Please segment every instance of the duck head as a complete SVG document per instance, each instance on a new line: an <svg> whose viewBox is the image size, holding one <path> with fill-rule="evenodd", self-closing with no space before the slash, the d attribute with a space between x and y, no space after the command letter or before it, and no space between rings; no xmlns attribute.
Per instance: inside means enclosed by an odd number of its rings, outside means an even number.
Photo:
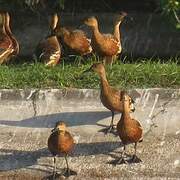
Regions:
<svg viewBox="0 0 180 180"><path fill-rule="evenodd" d="M84 21L84 25L85 24L88 26L93 28L98 26L98 23L96 17L93 16L88 18Z"/></svg>
<svg viewBox="0 0 180 180"><path fill-rule="evenodd" d="M101 75L105 75L105 68L103 64L101 63L96 63L94 64L88 69L83 72L83 73L90 72L95 72L101 76Z"/></svg>
<svg viewBox="0 0 180 180"><path fill-rule="evenodd" d="M127 15L127 13L125 12L121 12L121 14L116 15L114 19L114 23L115 25L121 23Z"/></svg>
<svg viewBox="0 0 180 180"><path fill-rule="evenodd" d="M53 128L51 132L54 132L58 130L59 131L65 132L67 127L64 121L58 121L56 124L54 130Z"/></svg>
<svg viewBox="0 0 180 180"><path fill-rule="evenodd" d="M134 112L135 110L134 104L134 100L128 95L126 91L121 91L121 98L123 102L124 107L124 111L130 113L130 112Z"/></svg>

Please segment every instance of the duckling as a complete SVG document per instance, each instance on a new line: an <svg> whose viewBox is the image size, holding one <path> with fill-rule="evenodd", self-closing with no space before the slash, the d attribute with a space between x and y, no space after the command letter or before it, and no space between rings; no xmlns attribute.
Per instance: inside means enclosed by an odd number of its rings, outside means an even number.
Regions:
<svg viewBox="0 0 180 180"><path fill-rule="evenodd" d="M6 31L6 18L5 13L0 13L0 64L5 63L10 59L13 52L14 52L12 40L11 39L8 35Z"/></svg>
<svg viewBox="0 0 180 180"><path fill-rule="evenodd" d="M140 123L136 120L130 117L130 105L131 107L130 101L130 97L126 94L127 93L123 91L121 92L123 108L122 115L117 125L117 132L123 144L124 148L120 158L117 163L126 163L123 156L124 156L125 152L126 145L130 143L134 143L134 147L135 151L133 156L132 157L131 161L134 162L138 162L142 161L136 156L137 143L140 142L142 142L143 138L142 136L143 132L143 129Z"/></svg>
<svg viewBox="0 0 180 180"><path fill-rule="evenodd" d="M10 26L10 16L8 12L6 12L5 15L6 19L6 23L5 28L7 33L10 38L11 38L13 47L13 51L12 55L15 56L17 56L19 53L19 43L18 42L12 33Z"/></svg>
<svg viewBox="0 0 180 180"><path fill-rule="evenodd" d="M48 148L51 153L54 157L54 164L53 177L57 176L56 175L56 156L59 155L63 154L65 158L67 167L65 172L64 175L64 176L69 177L70 175L74 175L78 174L76 172L69 169L69 167L67 159L68 155L72 150L74 146L74 142L73 138L69 132L67 131L67 127L65 123L66 122L60 121L58 122L57 122L54 129L53 129L51 134L48 139Z"/></svg>
<svg viewBox="0 0 180 180"><path fill-rule="evenodd" d="M114 128L114 122L113 124L114 116L115 112L123 112L123 102L119 93L119 90L117 90L113 88L110 86L106 77L106 74L104 65L101 63L95 63L89 69L84 72L89 71L91 71L92 70L98 74L100 78L101 84L100 89L101 87L100 98L102 103L105 107L111 111L112 115L112 117L110 125L107 129L103 130L105 131L105 133L111 132ZM135 111L135 109L133 105L134 101L133 100L130 96L128 96L129 98L130 107L129 105L129 111Z"/></svg>
<svg viewBox="0 0 180 180"><path fill-rule="evenodd" d="M125 16L125 13L118 16L116 18L114 24L114 34L102 34L99 30L98 26L98 22L96 18L94 16L89 18L84 21L85 24L91 28L93 33L92 38L92 47L94 52L98 54L97 55L103 58L103 63L112 64L114 60L119 53L121 53L122 49L121 45L119 27L120 25Z"/></svg>
<svg viewBox="0 0 180 180"><path fill-rule="evenodd" d="M83 56L91 53L92 52L92 48L90 44L90 39L88 39L84 31L77 29L73 29L65 27L61 27L60 25L60 21L58 19L58 25L56 29L55 28L55 33L60 40L62 40L62 42L64 45L68 55L78 55Z"/></svg>
<svg viewBox="0 0 180 180"><path fill-rule="evenodd" d="M53 35L53 32L56 27L58 21L58 17L57 14L54 14L52 17L50 24L50 28L51 34L46 38L41 41L40 42L36 48L35 53L36 58L39 59L44 62L46 66L54 66L59 62L61 55L61 48L58 40L56 36L57 35Z"/></svg>

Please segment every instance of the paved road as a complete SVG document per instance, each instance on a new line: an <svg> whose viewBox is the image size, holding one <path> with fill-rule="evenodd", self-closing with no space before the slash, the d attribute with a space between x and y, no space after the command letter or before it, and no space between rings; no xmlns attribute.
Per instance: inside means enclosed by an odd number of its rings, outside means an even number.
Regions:
<svg viewBox="0 0 180 180"><path fill-rule="evenodd" d="M141 121L144 128L144 141L138 145L138 149L137 153L142 162L134 164L127 164L114 166L112 162L119 157L122 149L122 145L118 137L112 134L104 135L100 130L108 125L111 117L111 113L103 107L98 98L98 92L91 91L71 92L63 93L63 99L59 94L59 90L38 92L35 99L32 92L19 92L15 95L11 95L15 92L1 93L0 110L1 108L0 119L0 179L47 179L51 174L52 170L53 160L47 148L47 140L51 129L58 120L63 120L69 125L69 129L72 133L77 143L74 150L69 158L70 167L79 174L69 179L116 179L125 178L129 179L136 178L148 179L153 178L157 179L168 178L176 179L180 178L180 124L179 119L180 115L179 108L180 106L179 91L170 92L171 96L167 93L162 93L162 91L138 91L139 95L132 93L136 100L136 112L132 115ZM65 161L63 157L58 157L58 171L61 175L65 166ZM133 154L133 145L128 145L127 155ZM151 119L155 122L157 127L151 126ZM119 120L120 114L115 115L116 122ZM60 174L58 179L64 179ZM20 99L17 94L22 94Z"/></svg>

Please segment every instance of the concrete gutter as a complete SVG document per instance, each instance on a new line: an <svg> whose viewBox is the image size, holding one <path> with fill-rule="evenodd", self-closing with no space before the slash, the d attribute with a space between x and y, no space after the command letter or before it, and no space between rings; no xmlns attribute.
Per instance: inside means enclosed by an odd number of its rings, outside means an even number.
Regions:
<svg viewBox="0 0 180 180"><path fill-rule="evenodd" d="M142 163L137 164L113 166L110 163L113 158L120 156L120 148L121 146L119 138L111 134L106 136L101 132L97 132L110 123L111 114L101 103L99 99L99 90L75 89L66 89L62 90L56 89L48 89L46 90L0 90L0 178L14 177L16 179L41 179L48 176L52 170L52 160L50 154L47 149L47 139L50 133L50 130L58 120L64 120L68 125L77 143L76 147L70 159L70 165L72 169L77 171L78 175L74 179L100 179L127 178L131 179L132 175L136 178L140 178L147 179L152 177L157 178L180 178L180 155L179 151L180 147L180 89L144 89L130 90L129 92L136 102L136 111L131 115L140 121L144 129L144 141L138 147L138 156L142 159ZM59 158L58 162L59 172L65 165L64 158ZM133 152L133 147L129 146L128 154ZM117 123L120 116L118 113L115 117ZM157 127L152 124L155 123Z"/></svg>

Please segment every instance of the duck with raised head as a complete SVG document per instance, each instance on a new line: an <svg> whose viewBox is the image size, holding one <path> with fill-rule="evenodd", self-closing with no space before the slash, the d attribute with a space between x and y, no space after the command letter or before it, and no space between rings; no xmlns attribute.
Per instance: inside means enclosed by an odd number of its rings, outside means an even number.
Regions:
<svg viewBox="0 0 180 180"><path fill-rule="evenodd" d="M13 51L12 55L15 56L17 56L19 53L19 44L15 37L14 36L11 30L10 25L10 16L8 12L5 13L6 21L6 27L5 25L6 31L7 33L10 38L11 38L13 46Z"/></svg>
<svg viewBox="0 0 180 180"><path fill-rule="evenodd" d="M121 13L123 14L119 15L115 18L114 25L114 30L113 34L104 34L99 31L99 26L96 17L90 17L83 22L92 29L92 46L93 50L99 57L103 58L103 63L109 64L113 65L112 64L118 54L120 54L122 50L121 43L121 38L119 28L121 23L126 15L126 13Z"/></svg>
<svg viewBox="0 0 180 180"><path fill-rule="evenodd" d="M66 123L62 121L58 121L60 122L57 122L54 129L53 129L51 134L48 139L48 148L51 153L53 156L54 160L54 164L53 177L57 176L56 175L56 156L59 155L64 155L66 162L67 167L63 175L67 177L72 176L70 175L74 175L78 174L76 172L71 170L69 167L67 158L69 153L73 150L75 144L73 138L70 133L67 129Z"/></svg>
<svg viewBox="0 0 180 180"><path fill-rule="evenodd" d="M84 31L83 31L79 29L74 29L66 27L61 27L60 22L60 17L58 20L58 24L56 30L55 28L55 33L59 39L60 40L61 40L63 45L64 45L67 55L78 55L83 56L91 53L92 52L92 48L90 44L90 39L87 38L87 36Z"/></svg>
<svg viewBox="0 0 180 180"><path fill-rule="evenodd" d="M54 66L59 62L61 55L61 49L60 44L56 36L56 35L53 34L55 28L56 28L58 20L58 18L57 14L54 14L51 19L50 22L50 35L48 35L45 39L41 40L37 47L36 48L35 53L36 59L38 59L42 62L44 62L46 66Z"/></svg>
<svg viewBox="0 0 180 180"><path fill-rule="evenodd" d="M130 109L129 107L131 106L129 97L125 91L123 91L121 92L123 108L122 115L117 125L117 133L119 136L122 142L124 148L122 153L121 156L116 163L117 164L118 164L126 163L126 159L125 161L124 157L126 145L130 143L134 143L134 147L135 151L130 162L138 162L142 161L136 156L137 143L140 142L142 142L143 138L142 136L143 134L143 129L140 123L136 119L132 118L131 117L130 113Z"/></svg>
<svg viewBox="0 0 180 180"><path fill-rule="evenodd" d="M112 117L110 125L107 129L103 130L106 132L104 133L112 132L113 129L114 131L114 122L113 124L114 116L115 112L123 112L123 103L121 99L120 92L120 91L110 86L106 76L106 73L104 65L101 63L96 63L89 67L91 68L85 71L85 72L89 71L93 71L97 73L99 75L101 84L100 85L101 92L100 93L100 98L102 103L105 107L111 111L112 115ZM135 109L133 105L134 103L133 99L129 96L128 95L129 99L130 106L129 107L129 111L134 111Z"/></svg>
<svg viewBox="0 0 180 180"><path fill-rule="evenodd" d="M11 57L15 54L14 44L12 38L11 40L11 36L8 33L8 28L11 29L6 25L8 25L7 18L7 14L9 13L1 12L0 15L0 64L7 63Z"/></svg>

